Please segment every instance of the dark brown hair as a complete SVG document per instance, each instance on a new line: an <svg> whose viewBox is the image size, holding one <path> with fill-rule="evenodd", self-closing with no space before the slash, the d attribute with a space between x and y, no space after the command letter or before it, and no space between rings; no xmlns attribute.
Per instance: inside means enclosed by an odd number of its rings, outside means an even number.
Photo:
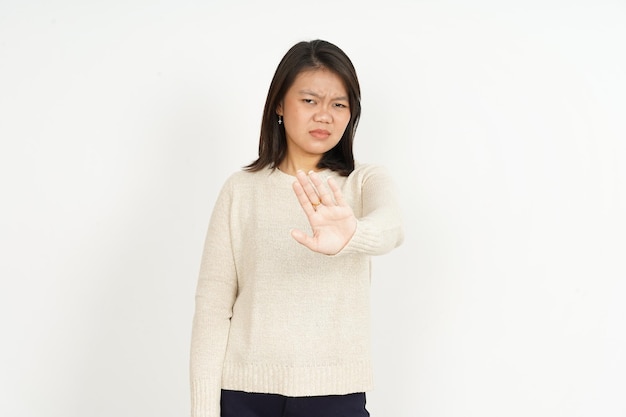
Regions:
<svg viewBox="0 0 626 417"><path fill-rule="evenodd" d="M323 155L317 167L330 169L344 176L349 175L354 169L353 142L361 111L360 100L360 87L354 66L346 54L339 48L333 44L323 40L315 40L308 42L300 42L291 47L279 63L270 85L264 109L261 127L259 146L259 158L244 169L251 171L258 171L266 167L276 168L286 158L287 144L284 126L278 123L277 108L284 98L287 91L300 73L307 70L324 68L333 72L341 78L348 93L351 116L344 133L338 144Z"/></svg>

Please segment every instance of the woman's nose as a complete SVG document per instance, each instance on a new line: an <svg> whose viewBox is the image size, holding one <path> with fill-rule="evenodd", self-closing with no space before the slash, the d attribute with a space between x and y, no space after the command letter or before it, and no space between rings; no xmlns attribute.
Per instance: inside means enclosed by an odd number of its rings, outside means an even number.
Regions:
<svg viewBox="0 0 626 417"><path fill-rule="evenodd" d="M332 114L330 113L330 109L326 106L325 105L321 105L317 110L314 115L313 118L314 121L324 123L328 123L332 122L333 118Z"/></svg>
<svg viewBox="0 0 626 417"><path fill-rule="evenodd" d="M332 120L332 116L328 109L324 107L322 107L315 113L314 117L314 121L326 123L330 123Z"/></svg>

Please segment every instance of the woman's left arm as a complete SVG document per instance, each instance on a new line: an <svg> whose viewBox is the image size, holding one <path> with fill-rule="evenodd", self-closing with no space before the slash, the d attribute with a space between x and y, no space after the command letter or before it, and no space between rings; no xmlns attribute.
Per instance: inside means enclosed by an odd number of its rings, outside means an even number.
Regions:
<svg viewBox="0 0 626 417"><path fill-rule="evenodd" d="M357 225L355 233L338 255L357 253L363 253L369 255L381 255L391 251L402 243L404 238L401 211L397 200L394 183L388 171L383 166L370 165L366 169L362 179L361 187L362 205L362 216L357 219Z"/></svg>

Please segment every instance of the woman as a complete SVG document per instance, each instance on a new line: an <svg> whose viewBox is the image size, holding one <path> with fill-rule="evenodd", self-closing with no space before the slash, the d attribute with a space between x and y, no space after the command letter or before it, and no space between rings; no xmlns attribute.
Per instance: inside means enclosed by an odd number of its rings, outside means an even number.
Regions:
<svg viewBox="0 0 626 417"><path fill-rule="evenodd" d="M370 256L386 253L401 243L403 235L392 183L385 170L377 166L355 164L352 151L353 139L360 115L360 88L352 62L338 47L325 41L317 40L295 44L282 59L271 83L262 120L258 159L226 181L216 202L209 226L198 281L191 351L192 415L196 417L291 417L367 416L364 392L372 388L372 377L369 340L369 306Z"/></svg>

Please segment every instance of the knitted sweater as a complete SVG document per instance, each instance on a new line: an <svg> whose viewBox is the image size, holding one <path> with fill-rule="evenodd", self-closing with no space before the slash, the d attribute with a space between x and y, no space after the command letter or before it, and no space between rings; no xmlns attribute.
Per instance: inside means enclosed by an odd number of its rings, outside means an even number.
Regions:
<svg viewBox="0 0 626 417"><path fill-rule="evenodd" d="M192 413L193 417L220 417L220 389L279 394L292 396L337 395L370 390L372 386L372 371L370 353L369 291L370 287L370 256L386 253L400 244L403 238L400 215L391 180L386 170L378 166L357 164L356 169L346 178L327 169L319 174L323 177L333 177L340 187L345 200L352 208L357 219L357 228L350 241L337 255L329 256L313 252L296 242L290 235L291 228L311 231L308 221L292 189L295 177L269 168L256 172L237 172L228 179L220 192L211 217L200 267L192 334L190 373L191 379Z"/></svg>

